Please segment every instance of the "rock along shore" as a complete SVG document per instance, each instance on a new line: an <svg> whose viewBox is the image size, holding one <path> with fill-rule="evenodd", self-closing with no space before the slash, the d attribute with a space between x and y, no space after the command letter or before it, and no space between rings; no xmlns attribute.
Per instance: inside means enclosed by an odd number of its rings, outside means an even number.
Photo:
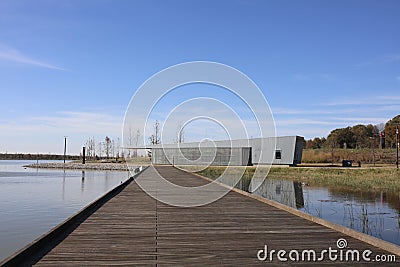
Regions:
<svg viewBox="0 0 400 267"><path fill-rule="evenodd" d="M24 166L24 167L33 168L44 168L63 169L67 169L88 170L104 170L125 171L129 171L128 166L124 163L88 163L84 164L78 163L40 163L38 164L32 164ZM140 166L131 166L129 168L132 170Z"/></svg>

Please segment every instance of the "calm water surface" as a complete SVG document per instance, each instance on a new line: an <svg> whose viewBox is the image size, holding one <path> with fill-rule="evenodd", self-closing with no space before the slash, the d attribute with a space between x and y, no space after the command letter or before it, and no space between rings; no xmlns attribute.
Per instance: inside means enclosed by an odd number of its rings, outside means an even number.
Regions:
<svg viewBox="0 0 400 267"><path fill-rule="evenodd" d="M316 216L373 236L377 237L386 241L400 245L400 192L396 194L390 194L383 192L359 192L355 193L350 191L321 188L303 187L304 199L304 206L299 209Z"/></svg>
<svg viewBox="0 0 400 267"><path fill-rule="evenodd" d="M27 164L36 163L36 161L16 161L0 160L0 261L46 232L77 212L88 204L113 188L129 177L128 172L106 171L97 171L55 170L23 168L22 166Z"/></svg>
<svg viewBox="0 0 400 267"><path fill-rule="evenodd" d="M127 172L96 171L54 170L22 168L22 166L37 161L0 161L0 260L21 248L77 212L89 203L113 188L129 177ZM400 245L400 192L396 194L388 194L384 192L355 192L305 186L300 183L286 180L267 179L252 193L273 200L313 215L396 244ZM235 186L246 191L251 191L251 184L241 181Z"/></svg>
<svg viewBox="0 0 400 267"><path fill-rule="evenodd" d="M335 189L304 186L300 183L286 180L277 180L268 178L252 193L270 199L305 212L317 217L339 224L384 240L395 244L400 245L400 192L396 193L376 192L354 192L347 190L339 190ZM241 182L236 187L245 191L251 191L251 185Z"/></svg>

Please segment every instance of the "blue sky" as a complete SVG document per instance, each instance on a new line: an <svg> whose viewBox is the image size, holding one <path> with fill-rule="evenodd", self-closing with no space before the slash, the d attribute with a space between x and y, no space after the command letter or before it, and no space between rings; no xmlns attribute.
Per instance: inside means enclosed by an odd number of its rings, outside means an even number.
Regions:
<svg viewBox="0 0 400 267"><path fill-rule="evenodd" d="M358 124L383 123L400 112L400 1L217 1L43 1L25 1L1 0L0 5L0 152L62 153L64 134L69 138L69 153L78 153L88 137L94 136L98 141L108 135L116 139L121 136L124 113L135 90L152 75L171 65L189 61L214 61L229 65L248 75L262 90L271 107L275 120L278 135L326 136L332 129Z"/></svg>

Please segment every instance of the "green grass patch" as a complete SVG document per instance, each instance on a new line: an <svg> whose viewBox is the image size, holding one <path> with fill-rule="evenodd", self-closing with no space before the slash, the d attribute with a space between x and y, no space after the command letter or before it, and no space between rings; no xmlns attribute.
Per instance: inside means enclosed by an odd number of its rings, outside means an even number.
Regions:
<svg viewBox="0 0 400 267"><path fill-rule="evenodd" d="M348 168L350 169L327 167L315 167L311 168L307 167L272 167L268 175L268 178L279 179L284 179L303 182L311 186L318 186L341 189L344 188L354 191L375 191L396 192L400 192L400 171L394 168ZM221 167L211 166L199 172L199 174L212 179L216 179L222 174L226 167ZM247 167L243 176L244 179L250 179L254 173L255 167ZM244 167L228 167L231 168L237 168L238 174L242 171Z"/></svg>

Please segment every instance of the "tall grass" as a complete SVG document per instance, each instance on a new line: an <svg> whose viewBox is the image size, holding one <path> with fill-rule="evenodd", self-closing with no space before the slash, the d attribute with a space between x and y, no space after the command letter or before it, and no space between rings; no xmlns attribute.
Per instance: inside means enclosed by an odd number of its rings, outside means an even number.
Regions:
<svg viewBox="0 0 400 267"><path fill-rule="evenodd" d="M396 192L400 192L400 172L394 168L356 168L352 169L332 168L317 168L295 167L286 168L276 167L272 167L268 175L268 178L293 180L302 182L311 186L321 186L333 188L344 188L355 191L375 191ZM220 176L226 167L217 167L211 166L200 172L198 174L214 179ZM247 167L244 175L243 176L244 179L251 179L253 172L254 174L255 167ZM244 168L242 167L228 167L231 168Z"/></svg>
<svg viewBox="0 0 400 267"><path fill-rule="evenodd" d="M396 149L333 149L333 163L338 163L345 159L348 160L352 160L355 162L368 163L370 164L374 162L378 163L382 163L386 164L395 163L396 159ZM302 163L332 163L332 149L304 149L303 152Z"/></svg>

